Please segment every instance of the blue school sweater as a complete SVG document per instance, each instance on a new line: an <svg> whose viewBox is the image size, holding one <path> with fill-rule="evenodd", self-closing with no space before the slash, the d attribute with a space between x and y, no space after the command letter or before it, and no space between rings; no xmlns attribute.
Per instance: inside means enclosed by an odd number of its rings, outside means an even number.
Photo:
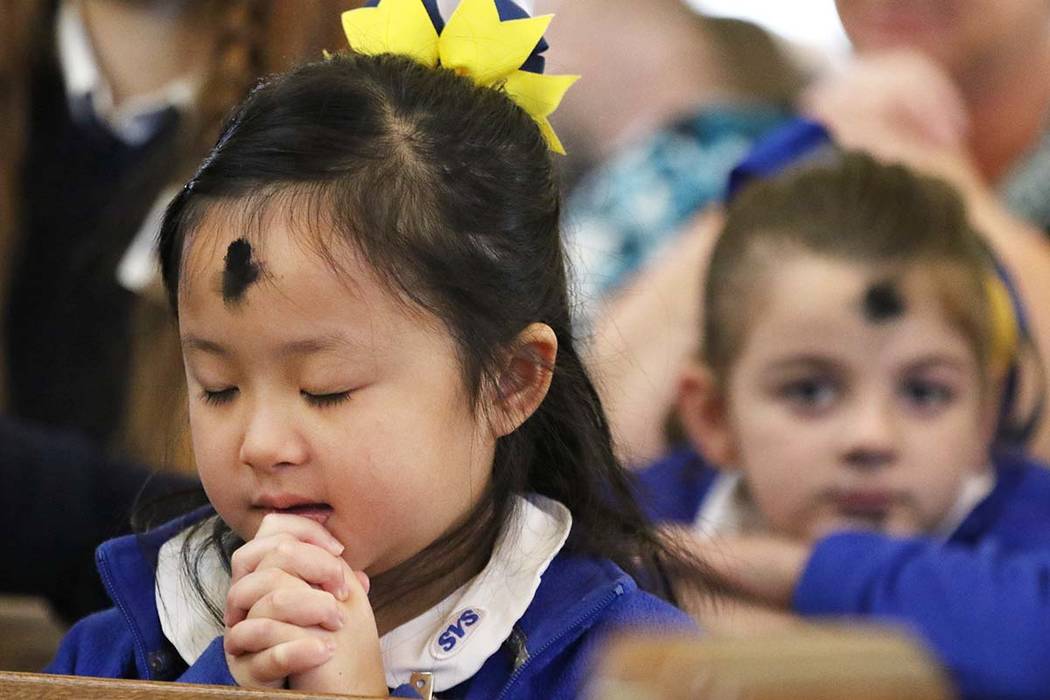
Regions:
<svg viewBox="0 0 1050 700"><path fill-rule="evenodd" d="M631 626L670 631L695 630L687 615L638 588L633 579L609 561L563 553L558 554L544 573L539 588L508 642L470 679L440 694L444 697L497 699L526 698L574 698L580 692L591 657L609 632ZM105 542L97 552L98 571L116 607L92 615L78 622L68 633L46 672L74 675L236 685L226 663L222 637L217 637L194 664L188 668L163 634L156 607L154 570L160 546L187 526L212 512L208 508L169 523L141 537L127 536ZM392 690L395 696L417 697L408 684Z"/></svg>
<svg viewBox="0 0 1050 700"><path fill-rule="evenodd" d="M869 616L901 622L921 636L950 671L964 698L1050 698L1050 470L1030 460L1012 454L996 458L996 488L973 509L946 541L923 537L899 538L862 532L833 534L817 542L793 595L793 610L804 616ZM639 474L641 499L655 520L694 523L705 496L719 474L690 448L673 453Z"/></svg>

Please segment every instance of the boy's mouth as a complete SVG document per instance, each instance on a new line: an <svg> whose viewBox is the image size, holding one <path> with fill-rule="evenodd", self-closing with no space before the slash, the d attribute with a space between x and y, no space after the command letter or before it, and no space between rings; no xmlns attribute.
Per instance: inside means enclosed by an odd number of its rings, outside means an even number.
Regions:
<svg viewBox="0 0 1050 700"><path fill-rule="evenodd" d="M839 491L834 494L833 501L840 515L847 519L855 521L868 527L878 528L884 523L897 499L891 491L874 491L852 490L850 491Z"/></svg>
<svg viewBox="0 0 1050 700"><path fill-rule="evenodd" d="M841 509L862 512L882 512L889 509L895 499L891 491L867 491L857 490L855 491L840 491L836 493L835 500Z"/></svg>

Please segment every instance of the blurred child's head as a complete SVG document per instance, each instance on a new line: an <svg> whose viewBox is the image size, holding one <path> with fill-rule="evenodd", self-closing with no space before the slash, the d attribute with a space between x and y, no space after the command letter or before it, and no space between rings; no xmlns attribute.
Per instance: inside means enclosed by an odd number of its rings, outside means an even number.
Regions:
<svg viewBox="0 0 1050 700"><path fill-rule="evenodd" d="M584 549L617 537L615 500L627 493L595 392L573 346L559 223L560 200L547 143L536 123L501 90L476 86L469 78L395 55L352 55L312 64L265 83L236 113L209 159L168 211L161 240L163 275L182 335L190 393L190 414L197 465L211 502L236 535L250 539L267 511L287 508L318 518L345 544L348 563L373 575L396 570L395 582L407 586L487 555L516 493L536 491L569 505ZM629 536L610 553L629 563Z"/></svg>
<svg viewBox="0 0 1050 700"><path fill-rule="evenodd" d="M753 500L773 529L809 539L841 527L868 527L900 534L934 530L949 512L966 480L987 468L999 403L999 387L1012 353L1009 335L997 321L1002 291L986 248L968 223L962 203L947 184L849 152L829 164L812 165L750 187L732 203L706 279L701 363L687 371L682 383L681 420L690 435L716 463L742 471Z"/></svg>

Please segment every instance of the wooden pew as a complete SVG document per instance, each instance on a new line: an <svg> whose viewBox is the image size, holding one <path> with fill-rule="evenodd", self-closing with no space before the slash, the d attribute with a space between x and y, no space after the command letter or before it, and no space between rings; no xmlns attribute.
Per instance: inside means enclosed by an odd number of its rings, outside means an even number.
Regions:
<svg viewBox="0 0 1050 700"><path fill-rule="evenodd" d="M65 631L63 627L53 619L45 601L36 598L9 596L0 596L0 671L39 671L51 660Z"/></svg>
<svg viewBox="0 0 1050 700"><path fill-rule="evenodd" d="M613 639L600 658L586 696L592 700L680 700L700 698L723 700L858 700L949 700L956 697L944 672L918 644L900 632L883 628L850 626L808 625L759 637L737 638L716 638L628 635Z"/></svg>
<svg viewBox="0 0 1050 700"><path fill-rule="evenodd" d="M235 687L69 676L14 672L0 672L0 698L7 700L262 700L269 698L277 700L324 700L362 698L358 696L323 694L310 694L284 690L260 690ZM431 698L431 679L429 674L414 674L412 682L419 688L421 697L427 700Z"/></svg>

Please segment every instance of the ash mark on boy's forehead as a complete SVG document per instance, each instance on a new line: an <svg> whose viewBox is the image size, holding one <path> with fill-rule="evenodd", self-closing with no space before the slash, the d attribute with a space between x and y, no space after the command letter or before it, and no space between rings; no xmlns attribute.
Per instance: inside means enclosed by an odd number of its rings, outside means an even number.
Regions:
<svg viewBox="0 0 1050 700"><path fill-rule="evenodd" d="M898 284L892 280L881 280L872 284L865 290L862 301L862 309L865 319L873 323L881 323L894 320L902 316L906 310L906 304Z"/></svg>
<svg viewBox="0 0 1050 700"><path fill-rule="evenodd" d="M245 292L260 276L262 269L260 263L253 259L253 250L251 245L245 238L240 238L230 243L225 257L222 284L222 294L224 301L227 305L239 303Z"/></svg>

